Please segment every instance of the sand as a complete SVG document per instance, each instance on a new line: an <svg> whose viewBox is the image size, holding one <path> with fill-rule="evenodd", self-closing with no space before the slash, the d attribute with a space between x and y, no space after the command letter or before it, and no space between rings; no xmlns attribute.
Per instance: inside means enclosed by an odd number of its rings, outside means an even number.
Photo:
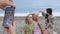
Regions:
<svg viewBox="0 0 60 34"><path fill-rule="evenodd" d="M24 30L25 20L24 22L25 18L26 17L15 17L14 23L16 24L16 33L18 34L22 34ZM54 16L54 31L58 33L59 34L60 34L60 17L56 16L55 18ZM0 34L7 34L4 30L3 32L2 25L3 21L3 17L0 17ZM43 29L45 27L44 18L43 17L39 17L39 23L42 24Z"/></svg>

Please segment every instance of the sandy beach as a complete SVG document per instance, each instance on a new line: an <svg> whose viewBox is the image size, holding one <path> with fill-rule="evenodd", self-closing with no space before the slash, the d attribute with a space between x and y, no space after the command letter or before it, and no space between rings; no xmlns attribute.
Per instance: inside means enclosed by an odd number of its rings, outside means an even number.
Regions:
<svg viewBox="0 0 60 34"><path fill-rule="evenodd" d="M16 33L18 34L22 34L24 30L25 20L24 22L25 18L26 17L15 17L14 22L15 23L17 27L16 28ZM57 17L54 17L54 31L58 33L59 34L60 34L60 17L59 16L55 16ZM7 34L5 33L7 32L3 31L2 26L3 21L3 17L0 17L0 34ZM43 29L45 27L44 18L43 17L39 17L39 23L42 24Z"/></svg>

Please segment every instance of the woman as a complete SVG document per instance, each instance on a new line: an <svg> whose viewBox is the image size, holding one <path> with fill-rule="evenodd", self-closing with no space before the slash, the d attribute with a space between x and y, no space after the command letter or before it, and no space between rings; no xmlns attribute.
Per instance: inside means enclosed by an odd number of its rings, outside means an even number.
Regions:
<svg viewBox="0 0 60 34"><path fill-rule="evenodd" d="M43 30L41 24L39 24L38 19L38 14L32 14L32 20L34 24L34 34L42 34Z"/></svg>
<svg viewBox="0 0 60 34"><path fill-rule="evenodd" d="M26 22L24 34L33 34L33 24L30 16L27 16L25 19L25 24Z"/></svg>
<svg viewBox="0 0 60 34"><path fill-rule="evenodd" d="M54 25L53 21L54 19L52 13L52 9L51 8L47 8L46 11L46 13L42 12L42 14L45 18L46 25L45 29L48 29L49 33L52 34L53 28L53 23Z"/></svg>

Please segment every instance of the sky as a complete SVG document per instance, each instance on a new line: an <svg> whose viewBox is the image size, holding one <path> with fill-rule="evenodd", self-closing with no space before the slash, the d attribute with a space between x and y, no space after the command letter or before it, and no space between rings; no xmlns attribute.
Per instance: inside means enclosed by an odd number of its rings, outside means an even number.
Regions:
<svg viewBox="0 0 60 34"><path fill-rule="evenodd" d="M55 15L56 13L57 15L60 14L60 0L14 0L14 4L16 5L16 13L26 13L35 12L39 10L47 11L46 10L46 8L52 8ZM3 13L5 13L1 10L0 9L0 14Z"/></svg>
<svg viewBox="0 0 60 34"><path fill-rule="evenodd" d="M16 5L17 9L23 9L30 8L34 8L39 9L39 8L43 10L45 10L47 8L51 8L55 11L60 11L60 0L14 0L14 2Z"/></svg>

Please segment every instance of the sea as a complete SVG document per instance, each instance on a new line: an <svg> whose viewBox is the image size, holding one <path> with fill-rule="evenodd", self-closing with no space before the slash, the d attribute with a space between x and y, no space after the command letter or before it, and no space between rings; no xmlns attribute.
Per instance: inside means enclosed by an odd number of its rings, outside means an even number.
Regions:
<svg viewBox="0 0 60 34"><path fill-rule="evenodd" d="M46 10L44 9L38 8L22 8L18 9L18 7L15 11L15 16L25 16L31 13L35 13L39 11L40 11L40 9L44 12L46 12ZM53 10L53 15L56 16L60 16L60 11L57 11ZM0 16L4 16L5 12L4 11L0 9ZM40 12L39 16L42 16Z"/></svg>

